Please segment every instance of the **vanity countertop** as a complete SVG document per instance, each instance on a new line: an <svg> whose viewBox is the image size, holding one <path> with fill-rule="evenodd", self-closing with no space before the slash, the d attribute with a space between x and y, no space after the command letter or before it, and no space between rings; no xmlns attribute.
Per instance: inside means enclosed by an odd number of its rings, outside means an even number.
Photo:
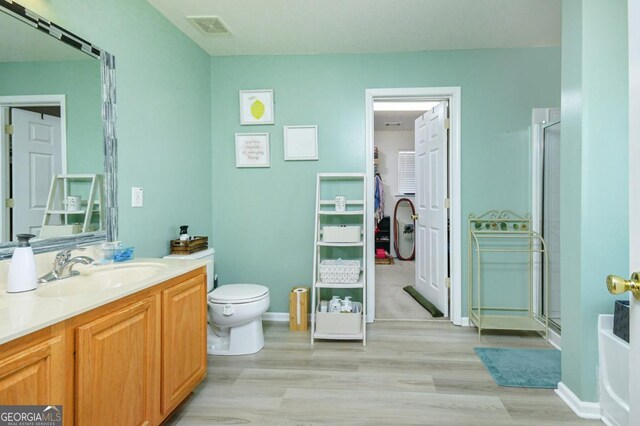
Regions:
<svg viewBox="0 0 640 426"><path fill-rule="evenodd" d="M155 259L138 259L120 264L115 264L116 268L120 265L142 266L150 263L163 265L157 273L141 280L92 292L54 297L49 296L45 297L39 293L70 281L60 280L41 286L37 290L21 293L7 293L5 289L6 283L0 283L0 345L38 330L130 295L206 265L207 259L188 260L176 259ZM82 268L79 264L77 268L82 274L69 280L75 280L78 286L82 285L83 276L91 272L92 265ZM110 266L98 266L103 271Z"/></svg>

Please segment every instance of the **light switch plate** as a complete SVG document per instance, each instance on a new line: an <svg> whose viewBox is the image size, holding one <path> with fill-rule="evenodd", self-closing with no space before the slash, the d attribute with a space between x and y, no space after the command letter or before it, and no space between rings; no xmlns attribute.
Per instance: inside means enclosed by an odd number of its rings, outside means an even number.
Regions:
<svg viewBox="0 0 640 426"><path fill-rule="evenodd" d="M143 188L139 187L132 187L132 197L131 206L135 208L143 207Z"/></svg>

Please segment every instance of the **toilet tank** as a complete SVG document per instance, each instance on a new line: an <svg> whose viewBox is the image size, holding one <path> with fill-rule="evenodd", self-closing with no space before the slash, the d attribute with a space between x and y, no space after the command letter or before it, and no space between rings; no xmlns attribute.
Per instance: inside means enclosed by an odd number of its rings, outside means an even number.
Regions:
<svg viewBox="0 0 640 426"><path fill-rule="evenodd" d="M166 259L208 259L210 262L206 265L207 277L207 293L211 292L214 288L214 265L215 250L212 248L208 248L210 249L200 251L187 255L168 255L163 257Z"/></svg>

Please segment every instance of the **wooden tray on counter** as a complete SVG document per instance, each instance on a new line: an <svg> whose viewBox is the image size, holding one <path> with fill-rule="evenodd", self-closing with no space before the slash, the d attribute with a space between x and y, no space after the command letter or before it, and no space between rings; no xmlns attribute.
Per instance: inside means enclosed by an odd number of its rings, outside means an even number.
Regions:
<svg viewBox="0 0 640 426"><path fill-rule="evenodd" d="M195 236L188 240L184 240L176 239L170 241L170 250L171 254L182 255L186 255L194 253L200 251L208 249L208 237L204 236Z"/></svg>

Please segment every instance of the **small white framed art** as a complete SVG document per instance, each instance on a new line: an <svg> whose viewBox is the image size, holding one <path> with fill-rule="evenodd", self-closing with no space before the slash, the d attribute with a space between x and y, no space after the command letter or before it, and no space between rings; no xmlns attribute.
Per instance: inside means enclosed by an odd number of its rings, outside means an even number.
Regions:
<svg viewBox="0 0 640 426"><path fill-rule="evenodd" d="M253 167L270 167L269 144L269 133L235 133L236 153L236 168Z"/></svg>
<svg viewBox="0 0 640 426"><path fill-rule="evenodd" d="M241 125L251 125L274 124L274 111L273 90L269 89L263 90L242 90L239 92L240 114L240 121Z"/></svg>
<svg viewBox="0 0 640 426"><path fill-rule="evenodd" d="M318 160L317 129L317 125L307 125L303 126L284 126L284 157L285 161L305 160Z"/></svg>

